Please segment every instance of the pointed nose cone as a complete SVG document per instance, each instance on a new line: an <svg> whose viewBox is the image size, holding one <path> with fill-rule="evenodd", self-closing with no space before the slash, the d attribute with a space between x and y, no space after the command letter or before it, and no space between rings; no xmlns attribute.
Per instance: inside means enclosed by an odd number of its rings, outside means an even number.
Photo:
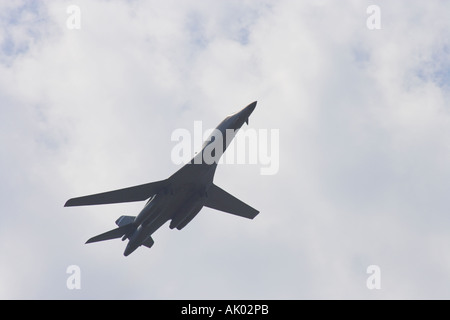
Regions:
<svg viewBox="0 0 450 320"><path fill-rule="evenodd" d="M253 112L256 107L257 103L257 101L254 102L250 104L246 107L245 107L244 111L245 110L248 116Z"/></svg>
<svg viewBox="0 0 450 320"><path fill-rule="evenodd" d="M247 122L248 124L248 119L256 107L257 101L255 101L247 106L239 112L239 117L242 121L241 126L243 122Z"/></svg>

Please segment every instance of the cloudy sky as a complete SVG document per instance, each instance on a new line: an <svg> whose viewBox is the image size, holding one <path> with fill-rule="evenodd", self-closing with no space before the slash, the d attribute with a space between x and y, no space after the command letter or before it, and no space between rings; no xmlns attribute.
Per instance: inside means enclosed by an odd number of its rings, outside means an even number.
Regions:
<svg viewBox="0 0 450 320"><path fill-rule="evenodd" d="M337 298L388 299L450 298L450 26L448 1L362 1L358 0L166 1L33 1L17 0L0 2L0 198L0 298L89 299L333 299ZM165 179L180 167L171 161L172 133L181 127L193 131L194 121L201 120L204 128L214 128L224 117L257 99L259 103L249 122L252 129L279 130L279 171L273 175L260 175L261 164L219 165L214 182L262 212L251 221L205 208L183 231L170 230L166 224L154 234L155 244L151 250L142 247L126 259L122 254L126 244L117 240L85 246L86 239L115 227L114 222L121 214L136 215L145 203L73 208L62 208L68 198ZM69 290L67 267L77 265L81 271L81 289ZM380 290L369 290L367 268L372 265L380 267ZM70 6L79 8L79 29L72 26L77 23ZM379 16L367 9L376 4Z"/></svg>

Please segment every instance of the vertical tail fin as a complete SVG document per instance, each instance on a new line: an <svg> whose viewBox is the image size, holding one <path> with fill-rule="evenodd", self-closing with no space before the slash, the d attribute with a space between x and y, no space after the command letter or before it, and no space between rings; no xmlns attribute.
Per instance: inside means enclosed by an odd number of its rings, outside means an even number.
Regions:
<svg viewBox="0 0 450 320"><path fill-rule="evenodd" d="M117 226L122 227L120 226L125 226L125 225L133 223L136 217L134 216L124 216L126 215L119 217L115 222Z"/></svg>

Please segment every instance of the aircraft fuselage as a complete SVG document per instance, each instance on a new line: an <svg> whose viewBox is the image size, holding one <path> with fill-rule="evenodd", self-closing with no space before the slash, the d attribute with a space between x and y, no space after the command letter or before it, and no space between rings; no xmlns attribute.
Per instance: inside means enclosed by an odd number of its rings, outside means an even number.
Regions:
<svg viewBox="0 0 450 320"><path fill-rule="evenodd" d="M219 125L204 144L201 152L196 155L191 161L169 178L168 186L150 199L134 221L135 228L128 234L124 235L123 240L130 239L123 255L127 256L144 243L147 239L151 239L152 234L168 221L171 221L170 228L180 230L186 226L202 209L206 200L208 189L212 185L215 172L218 162L237 132L241 127L253 110L257 103L253 103L241 111L226 118ZM221 139L216 138L221 135Z"/></svg>
<svg viewBox="0 0 450 320"><path fill-rule="evenodd" d="M221 157L235 136L237 132L247 120L257 105L255 101L240 111L224 119L205 142L200 152L189 162L167 179L153 183L92 195L70 199L66 202L65 206L97 205L102 204L138 201L149 199L144 207L136 217L128 216L122 216L115 223L120 227L89 239L87 243L95 242L119 238L123 240L129 240L124 253L126 257L142 245L150 248L153 244L152 234L170 220L169 228L181 230L196 216L205 205L211 208L251 219L255 217L259 212L213 184L214 174Z"/></svg>

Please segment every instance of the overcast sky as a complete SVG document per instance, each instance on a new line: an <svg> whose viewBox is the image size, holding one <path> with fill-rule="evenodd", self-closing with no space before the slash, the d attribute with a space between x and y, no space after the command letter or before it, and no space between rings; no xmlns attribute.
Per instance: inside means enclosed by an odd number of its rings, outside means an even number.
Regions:
<svg viewBox="0 0 450 320"><path fill-rule="evenodd" d="M448 1L317 1L196 1L16 1L0 1L0 215L0 298L113 299L219 299L450 298L450 26ZM279 171L274 175L261 175L261 165L219 165L214 183L261 211L253 221L205 208L183 231L170 230L166 224L154 234L155 245L150 249L140 248L127 258L122 255L126 244L120 240L84 245L86 239L115 227L114 222L121 215L136 215L145 203L136 203L88 207L62 208L68 198L165 179L181 167L171 161L172 133L181 127L193 131L194 121L201 120L204 129L216 127L226 116L257 100L259 104L250 119L250 129L279 130ZM68 290L66 268L74 264L81 269L81 290ZM367 267L377 265L381 271L381 289L369 290ZM70 5L80 9L79 29L70 29L74 22ZM377 4L380 29L369 28L377 17L367 8Z"/></svg>

